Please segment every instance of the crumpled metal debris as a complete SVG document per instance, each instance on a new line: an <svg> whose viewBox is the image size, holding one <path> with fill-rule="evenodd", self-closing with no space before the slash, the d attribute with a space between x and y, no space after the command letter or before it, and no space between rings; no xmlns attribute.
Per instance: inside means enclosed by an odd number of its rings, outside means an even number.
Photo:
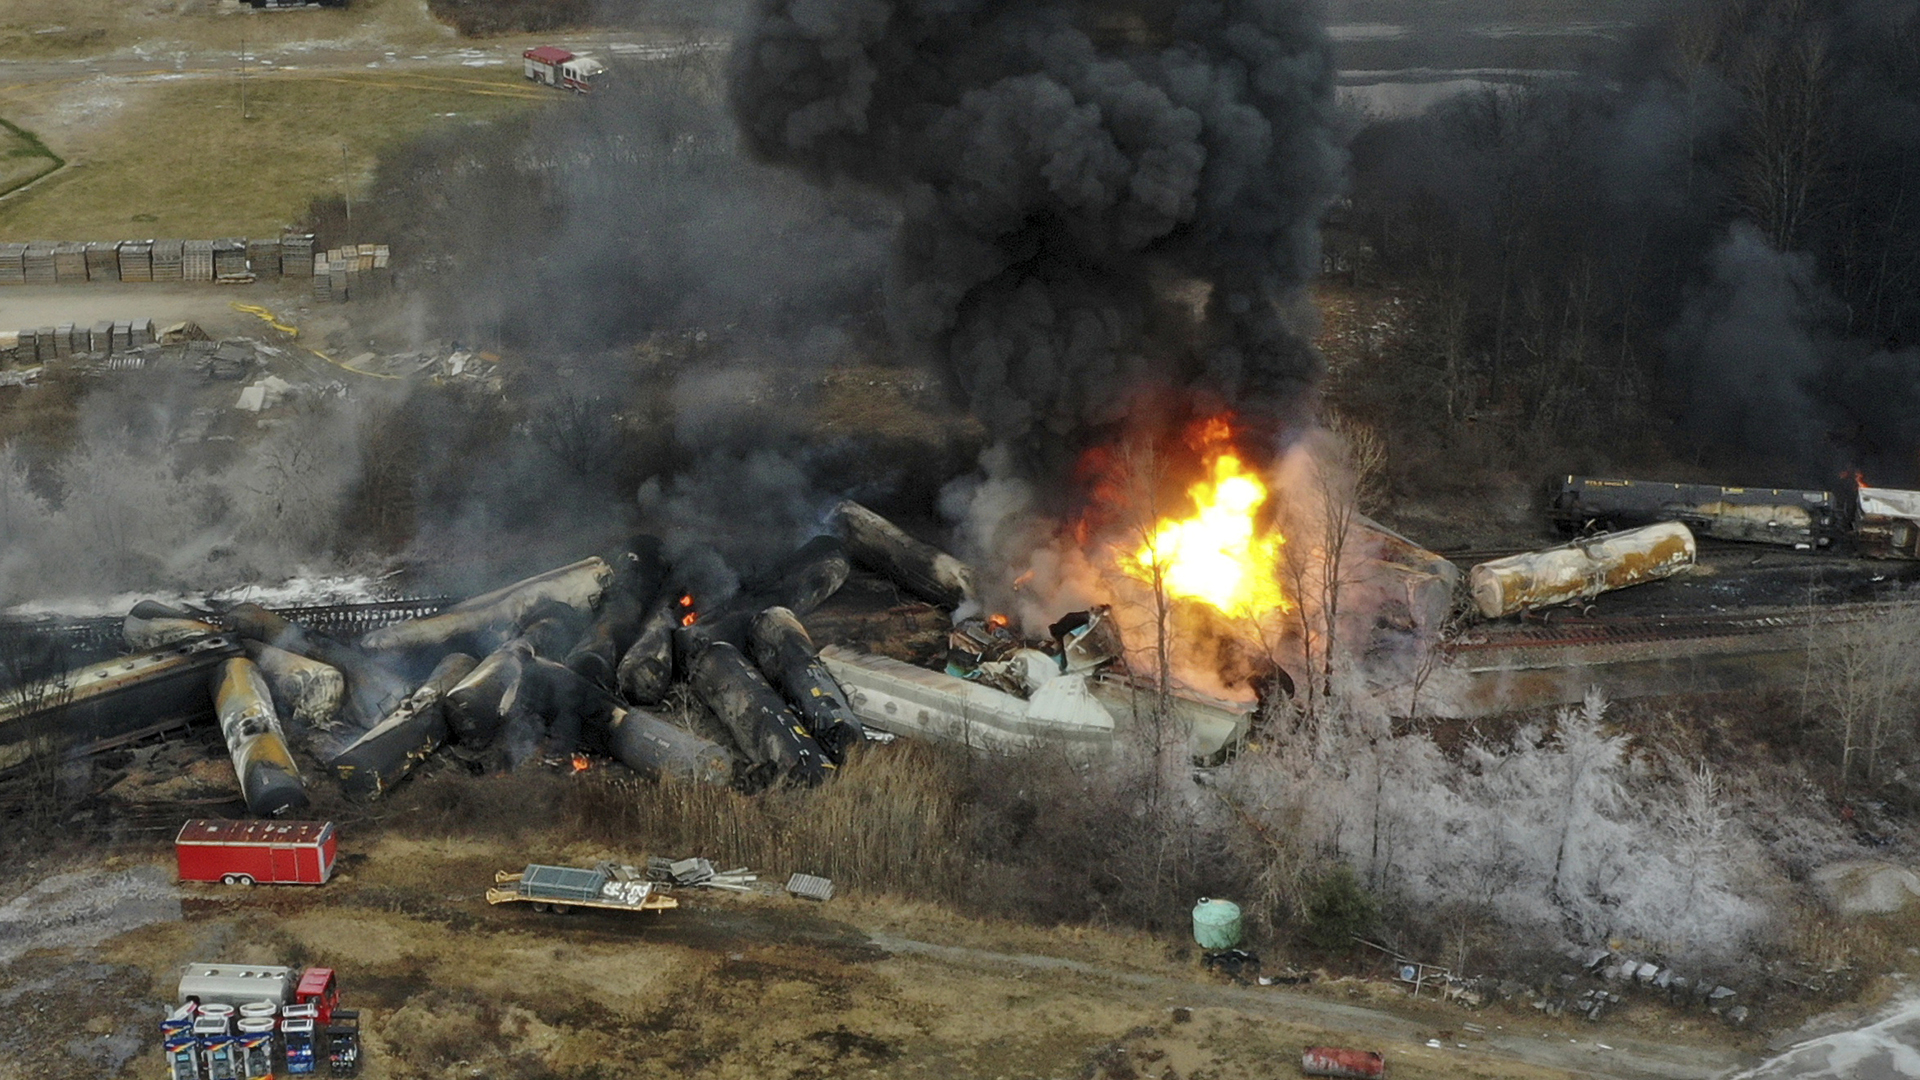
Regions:
<svg viewBox="0 0 1920 1080"><path fill-rule="evenodd" d="M740 892L750 892L758 876L749 873L746 866L724 871L716 871L710 859L695 857L678 860L671 860L659 857L650 857L646 868L647 876L654 881L689 887L715 888Z"/></svg>

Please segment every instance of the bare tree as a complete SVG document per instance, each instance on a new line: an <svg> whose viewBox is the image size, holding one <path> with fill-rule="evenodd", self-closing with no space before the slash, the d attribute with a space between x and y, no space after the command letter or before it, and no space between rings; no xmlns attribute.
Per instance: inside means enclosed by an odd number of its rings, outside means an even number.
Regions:
<svg viewBox="0 0 1920 1080"><path fill-rule="evenodd" d="M23 786L21 810L27 821L45 825L57 819L65 805L61 796L60 772L65 752L59 734L59 707L71 697L71 685L61 676L68 668L66 648L60 640L29 624L0 619L0 716L7 719L11 739L0 751L0 768L16 770Z"/></svg>
<svg viewBox="0 0 1920 1080"><path fill-rule="evenodd" d="M1124 557L1132 561L1149 589L1147 603L1153 654L1153 694L1144 717L1135 709L1154 766L1150 784L1150 802L1157 809L1172 762L1168 760L1172 753L1184 754L1188 735L1179 725L1172 704L1173 672L1173 605L1166 581L1166 561L1171 553L1160 550L1160 488L1166 475L1156 447L1148 440L1132 440L1123 449L1123 463L1128 489L1125 505L1130 509L1124 533L1133 550Z"/></svg>
<svg viewBox="0 0 1920 1080"><path fill-rule="evenodd" d="M1806 706L1811 718L1835 740L1840 757L1836 791L1844 799L1857 774L1870 786L1877 781L1880 755L1898 739L1910 734L1916 718L1915 695L1920 692L1920 614L1892 610L1878 617L1823 626L1810 647Z"/></svg>
<svg viewBox="0 0 1920 1080"><path fill-rule="evenodd" d="M1287 521L1288 541L1283 550L1282 573L1289 587L1293 621L1305 667L1305 711L1308 722L1317 726L1322 706L1331 693L1342 646L1340 637L1343 591L1352 582L1351 547L1358 530L1360 488L1353 445L1337 431L1326 431L1298 456L1300 475L1290 478L1299 488ZM1376 474L1384 457L1376 438L1362 443Z"/></svg>
<svg viewBox="0 0 1920 1080"><path fill-rule="evenodd" d="M1735 178L1742 201L1778 251L1796 250L1815 211L1815 196L1832 162L1827 137L1831 60L1826 35L1814 17L1808 0L1772 0L1763 11L1772 32L1751 37L1746 52L1736 60L1732 78L1741 95L1744 111L1741 138L1742 158Z"/></svg>
<svg viewBox="0 0 1920 1080"><path fill-rule="evenodd" d="M604 396L567 389L559 391L529 421L533 437L564 466L580 477L591 477L600 472L612 459L616 443L614 436L613 404Z"/></svg>

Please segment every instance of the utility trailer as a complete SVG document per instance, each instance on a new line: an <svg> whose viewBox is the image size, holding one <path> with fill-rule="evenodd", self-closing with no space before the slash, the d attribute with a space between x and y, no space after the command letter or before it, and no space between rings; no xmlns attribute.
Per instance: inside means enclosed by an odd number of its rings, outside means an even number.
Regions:
<svg viewBox="0 0 1920 1080"><path fill-rule="evenodd" d="M197 819L186 821L176 838L178 880L232 884L325 884L336 866L337 834L332 822L227 821Z"/></svg>
<svg viewBox="0 0 1920 1080"><path fill-rule="evenodd" d="M575 908L589 908L626 911L660 911L679 907L677 899L663 894L658 884L644 880L644 874L631 867L602 863L591 869L530 864L521 872L500 871L495 874L496 887L487 890L486 899L491 904L527 902L536 910L564 914Z"/></svg>

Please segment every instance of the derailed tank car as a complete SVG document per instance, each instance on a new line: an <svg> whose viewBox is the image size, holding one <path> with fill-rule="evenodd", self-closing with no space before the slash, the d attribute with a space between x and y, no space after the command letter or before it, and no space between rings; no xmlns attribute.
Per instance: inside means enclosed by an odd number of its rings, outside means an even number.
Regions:
<svg viewBox="0 0 1920 1080"><path fill-rule="evenodd" d="M1724 540L1773 544L1801 550L1826 549L1846 535L1845 515L1833 492L1801 489L1757 488L1568 476L1557 483L1547 515L1565 532L1622 530L1662 522L1680 522L1701 536Z"/></svg>
<svg viewBox="0 0 1920 1080"><path fill-rule="evenodd" d="M1696 552L1694 537L1683 523L1666 522L1626 531L1579 539L1561 546L1485 562L1471 568L1468 584L1475 606L1488 619L1590 598L1609 591L1666 577L1694 563Z"/></svg>
<svg viewBox="0 0 1920 1080"><path fill-rule="evenodd" d="M1853 537L1861 554L1881 558L1920 559L1920 491L1914 491L1861 486L1857 490Z"/></svg>

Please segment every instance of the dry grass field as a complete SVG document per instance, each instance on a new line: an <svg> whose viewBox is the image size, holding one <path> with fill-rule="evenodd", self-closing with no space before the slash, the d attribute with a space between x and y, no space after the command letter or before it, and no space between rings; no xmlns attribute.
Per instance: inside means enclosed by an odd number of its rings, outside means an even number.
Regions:
<svg viewBox="0 0 1920 1080"><path fill-rule="evenodd" d="M248 81L244 118L237 75L101 88L84 83L0 91L0 109L43 134L70 159L66 170L0 203L0 235L23 238L108 239L130 236L268 235L298 220L313 196L338 193L344 183L364 184L381 149L436 125L481 123L510 111L570 104L528 86L513 69L497 67L439 72L255 73ZM78 130L62 115L73 103L67 96L92 94L110 121Z"/></svg>
<svg viewBox="0 0 1920 1080"><path fill-rule="evenodd" d="M0 119L0 194L21 188L60 166L63 162L31 133Z"/></svg>
<svg viewBox="0 0 1920 1080"><path fill-rule="evenodd" d="M586 912L557 916L483 902L494 871L534 860L586 864L600 857L632 861L647 853L567 838L576 831L527 829L493 839L401 826L362 824L347 831L342 874L322 889L179 886L181 918L156 920L83 949L29 951L0 973L0 993L31 1032L14 1061L0 1061L0 1077L151 1076L160 1063L154 1022L182 963L195 959L337 967L348 1003L363 1009L367 1079L460 1077L596 1079L690 1076L791 1080L837 1077L1230 1078L1289 1074L1303 1044L1365 1045L1388 1053L1396 1077L1542 1080L1579 1075L1581 1063L1605 1068L1604 1032L1507 1013L1475 1015L1342 979L1310 993L1232 984L1203 970L1183 943L1082 927L1056 929L974 920L853 887L823 906L768 891L751 897L686 891L681 909L656 915ZM1497 1044L1524 1031L1527 1039L1556 1044L1567 1068L1522 1064ZM107 861L104 870L167 865L165 845L148 842ZM71 1014L67 989L87 979L112 988L91 996L84 1032ZM114 1042L124 1055L137 1038L140 1048L113 1068L89 1048ZM789 866L761 866L764 881L783 880Z"/></svg>
<svg viewBox="0 0 1920 1080"><path fill-rule="evenodd" d="M57 59L119 53L159 57L183 54L197 56L302 43L379 48L414 48L454 41L456 32L432 18L425 0L355 0L349 7L258 12L230 0L12 0L0 5L0 59Z"/></svg>

